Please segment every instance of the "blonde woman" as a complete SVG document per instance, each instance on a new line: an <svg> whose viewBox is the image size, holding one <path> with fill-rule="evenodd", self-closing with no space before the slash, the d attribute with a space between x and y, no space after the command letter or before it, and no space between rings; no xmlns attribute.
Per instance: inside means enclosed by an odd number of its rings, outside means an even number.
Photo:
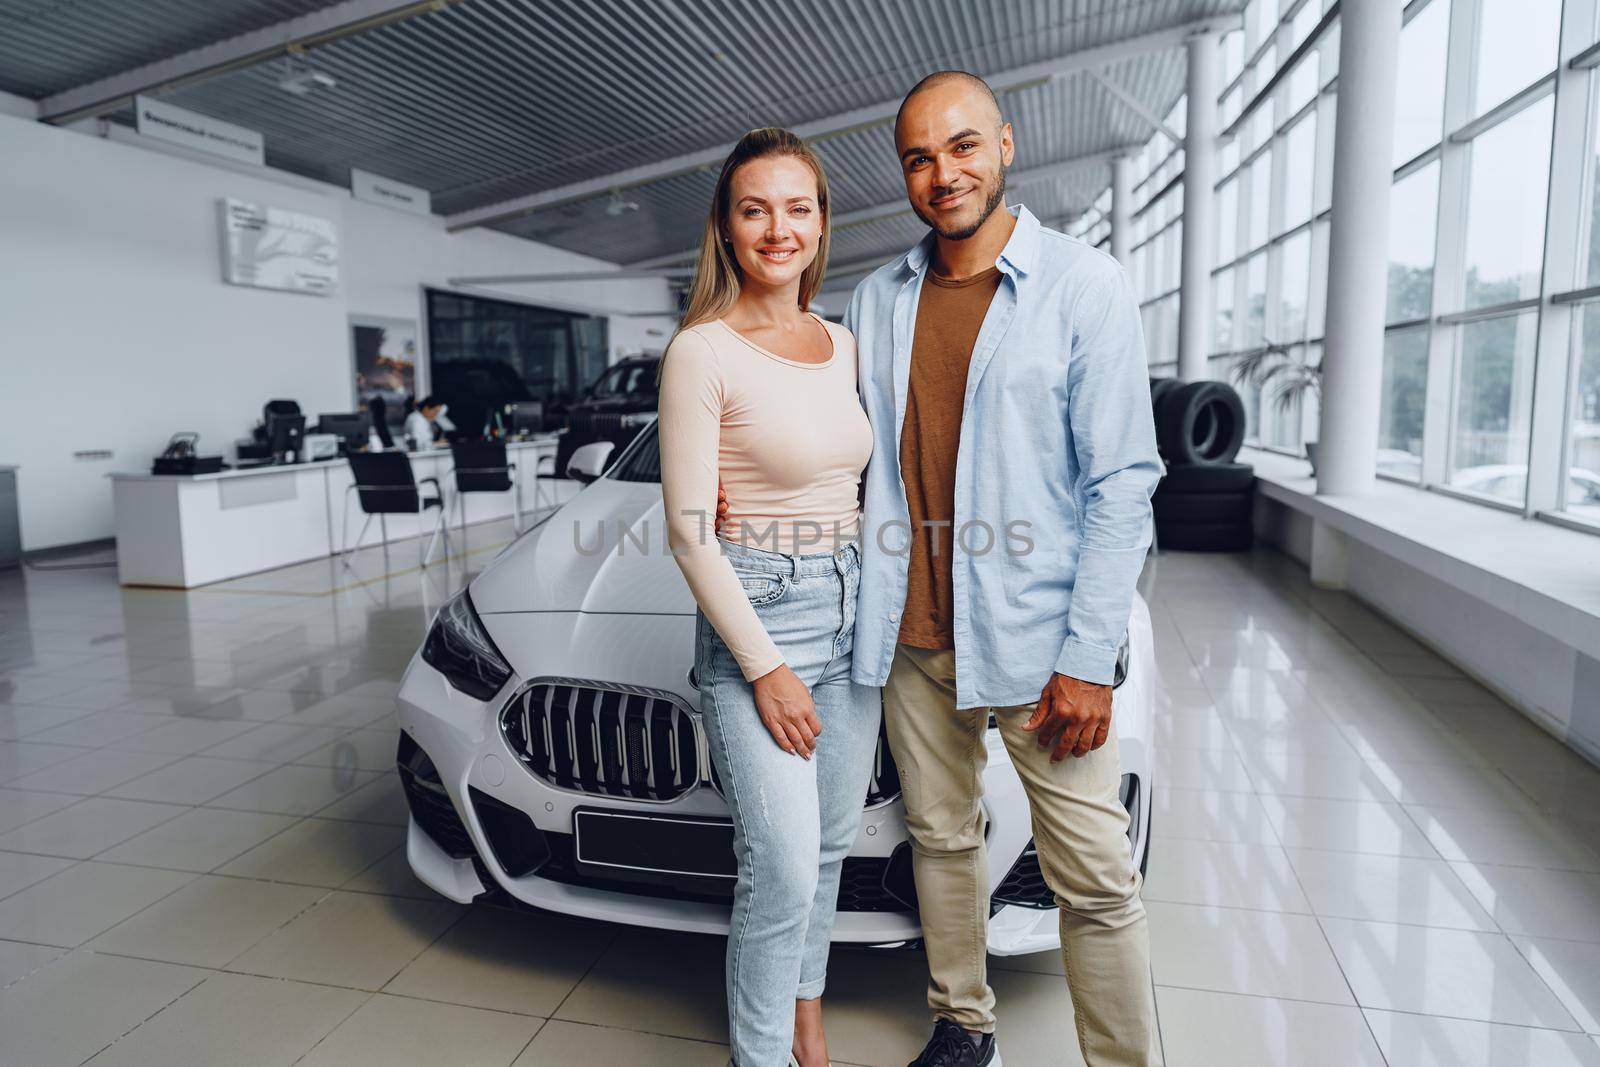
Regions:
<svg viewBox="0 0 1600 1067"><path fill-rule="evenodd" d="M879 690L850 682L859 562L859 483L873 444L859 396L853 335L807 311L821 285L828 248L828 191L820 161L793 132L770 128L747 133L725 161L716 186L686 315L663 360L660 406L662 480L670 543L699 606L695 665L711 755L732 813L738 870L726 966L730 1043L736 1067L827 1067L820 1006L841 867L858 830L881 714ZM719 531L714 523L720 481L729 509Z"/></svg>

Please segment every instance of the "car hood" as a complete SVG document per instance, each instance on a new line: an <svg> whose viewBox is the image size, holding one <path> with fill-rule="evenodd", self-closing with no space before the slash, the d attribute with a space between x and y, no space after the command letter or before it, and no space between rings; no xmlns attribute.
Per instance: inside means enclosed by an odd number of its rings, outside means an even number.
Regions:
<svg viewBox="0 0 1600 1067"><path fill-rule="evenodd" d="M677 564L667 550L663 502L659 484L601 479L585 488L548 519L512 544L470 584L472 601L479 614L566 611L606 613L693 615L696 605Z"/></svg>

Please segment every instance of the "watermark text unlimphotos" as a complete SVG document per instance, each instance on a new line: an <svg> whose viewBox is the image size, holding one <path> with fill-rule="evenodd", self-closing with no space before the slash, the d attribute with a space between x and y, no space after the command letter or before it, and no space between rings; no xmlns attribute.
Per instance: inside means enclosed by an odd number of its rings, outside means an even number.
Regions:
<svg viewBox="0 0 1600 1067"><path fill-rule="evenodd" d="M698 534L675 547L664 522L655 527L647 520L631 524L621 520L571 521L572 542L579 555L597 556L612 552L618 555L681 555L720 541L754 549L798 555L821 546L840 544L848 539L840 522L831 527L810 520L774 521L761 525L746 521L726 522L721 530L714 530L711 513L700 510L686 510L681 514L691 521ZM1031 521L1018 519L997 526L978 518L957 525L947 520L926 520L920 523L934 558L952 551L958 555L984 556L997 551L1009 556L1029 556L1035 549ZM869 537L878 551L891 556L910 556L913 543L913 524L899 519L862 526L860 537Z"/></svg>

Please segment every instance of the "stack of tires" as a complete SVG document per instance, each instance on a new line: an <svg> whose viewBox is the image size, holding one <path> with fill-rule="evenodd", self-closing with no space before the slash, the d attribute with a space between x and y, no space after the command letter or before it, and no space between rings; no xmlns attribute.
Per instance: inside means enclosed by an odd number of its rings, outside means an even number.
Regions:
<svg viewBox="0 0 1600 1067"><path fill-rule="evenodd" d="M1246 427L1244 407L1238 393L1223 381L1184 382L1168 378L1151 380L1151 396L1159 448L1168 470L1152 497L1157 547L1190 551L1246 551L1251 547L1254 486L1253 467L1234 461L1243 442Z"/></svg>

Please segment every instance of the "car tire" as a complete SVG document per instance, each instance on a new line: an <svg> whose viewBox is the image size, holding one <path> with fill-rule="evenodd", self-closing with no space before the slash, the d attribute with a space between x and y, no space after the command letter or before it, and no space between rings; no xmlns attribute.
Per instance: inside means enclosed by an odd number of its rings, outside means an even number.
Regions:
<svg viewBox="0 0 1600 1067"><path fill-rule="evenodd" d="M1249 490L1229 492L1170 492L1158 489L1152 499L1155 520L1159 523L1233 524L1250 521L1253 512L1254 494Z"/></svg>
<svg viewBox="0 0 1600 1067"><path fill-rule="evenodd" d="M1157 519L1155 526L1157 545L1163 550L1206 552L1245 552L1253 546L1253 530L1250 522L1210 523L1164 522Z"/></svg>
<svg viewBox="0 0 1600 1067"><path fill-rule="evenodd" d="M1174 390L1184 384L1176 378L1150 378L1150 395L1153 414L1158 413L1164 400L1169 397Z"/></svg>
<svg viewBox="0 0 1600 1067"><path fill-rule="evenodd" d="M1245 413L1242 401L1235 390L1223 381L1186 382L1164 393L1156 423L1160 448L1168 462L1176 465L1229 463L1233 461L1243 443L1245 432Z"/></svg>
<svg viewBox="0 0 1600 1067"><path fill-rule="evenodd" d="M1253 466L1241 463L1171 465L1155 491L1159 495L1173 495L1193 493L1227 493L1250 492L1254 486Z"/></svg>

